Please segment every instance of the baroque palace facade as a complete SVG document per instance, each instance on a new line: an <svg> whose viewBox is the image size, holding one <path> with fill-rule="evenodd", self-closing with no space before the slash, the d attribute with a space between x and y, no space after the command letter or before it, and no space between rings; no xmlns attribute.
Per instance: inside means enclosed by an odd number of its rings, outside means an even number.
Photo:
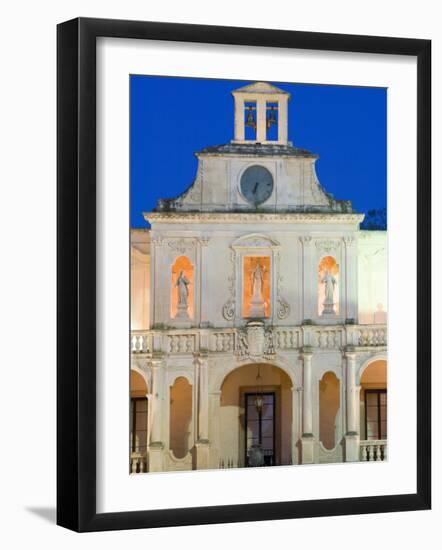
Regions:
<svg viewBox="0 0 442 550"><path fill-rule="evenodd" d="M319 183L315 170L317 156L288 142L288 93L269 84L259 82L234 91L234 138L229 144L208 147L197 153L198 168L194 183L177 198L160 200L154 212L144 213L152 228L131 230L131 434L130 467L131 473L274 465L377 460L387 459L387 331L386 327L387 243L385 231L360 231L363 215L354 212L350 201L335 200Z"/></svg>

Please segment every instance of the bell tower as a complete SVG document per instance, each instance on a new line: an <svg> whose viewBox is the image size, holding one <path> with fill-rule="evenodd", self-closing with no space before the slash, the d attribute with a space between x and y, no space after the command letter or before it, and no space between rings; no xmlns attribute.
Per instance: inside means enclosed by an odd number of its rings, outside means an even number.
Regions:
<svg viewBox="0 0 442 550"><path fill-rule="evenodd" d="M245 86L233 91L235 113L234 118L234 138L231 143L245 144L254 143L284 145L290 145L288 141L288 101L290 97L289 93L270 84L263 82L258 82L253 84Z"/></svg>

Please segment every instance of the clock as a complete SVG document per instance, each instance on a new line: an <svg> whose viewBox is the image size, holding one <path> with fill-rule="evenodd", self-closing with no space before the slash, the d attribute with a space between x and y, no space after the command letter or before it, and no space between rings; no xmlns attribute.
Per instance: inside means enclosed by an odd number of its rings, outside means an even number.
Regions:
<svg viewBox="0 0 442 550"><path fill-rule="evenodd" d="M242 175L240 183L241 192L248 202L256 206L263 203L271 196L273 189L273 177L269 170L262 166L254 165L246 169Z"/></svg>

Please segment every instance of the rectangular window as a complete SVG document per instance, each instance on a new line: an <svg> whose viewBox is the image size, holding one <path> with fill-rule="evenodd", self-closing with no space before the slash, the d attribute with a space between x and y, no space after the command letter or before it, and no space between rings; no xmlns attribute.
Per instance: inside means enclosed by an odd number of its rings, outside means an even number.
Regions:
<svg viewBox="0 0 442 550"><path fill-rule="evenodd" d="M147 448L147 419L148 409L147 398L131 398L130 420L131 432L130 436L131 438L131 452L144 453Z"/></svg>
<svg viewBox="0 0 442 550"><path fill-rule="evenodd" d="M365 408L366 430L366 440L382 440L387 439L387 389L370 389L365 391Z"/></svg>

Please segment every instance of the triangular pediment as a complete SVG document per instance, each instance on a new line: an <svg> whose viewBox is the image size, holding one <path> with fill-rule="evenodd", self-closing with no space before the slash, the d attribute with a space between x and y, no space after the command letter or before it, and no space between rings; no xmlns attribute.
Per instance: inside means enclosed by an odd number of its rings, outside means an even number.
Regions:
<svg viewBox="0 0 442 550"><path fill-rule="evenodd" d="M255 82L255 83L242 87L233 91L233 93L243 93L250 94L248 93L267 94L277 94L290 95L289 93L269 83L265 82Z"/></svg>

